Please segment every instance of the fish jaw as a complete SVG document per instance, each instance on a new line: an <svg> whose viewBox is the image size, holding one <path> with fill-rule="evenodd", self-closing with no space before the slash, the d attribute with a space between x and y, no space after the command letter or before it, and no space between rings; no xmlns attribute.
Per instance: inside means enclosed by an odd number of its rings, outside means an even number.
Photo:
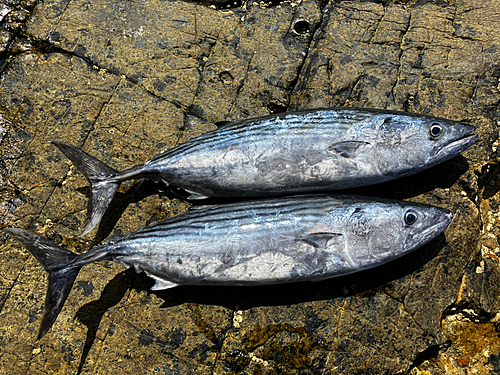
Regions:
<svg viewBox="0 0 500 375"><path fill-rule="evenodd" d="M452 142L448 144L437 152L436 157L442 157L442 155L449 155L449 157L444 156L445 159L448 159L466 150L472 146L476 142L478 138L478 134L471 134Z"/></svg>
<svg viewBox="0 0 500 375"><path fill-rule="evenodd" d="M422 246L432 240L442 232L449 226L453 219L453 213L448 210L440 208L436 208L435 220L436 222L431 226L418 233L408 236L405 240L405 246L407 252Z"/></svg>
<svg viewBox="0 0 500 375"><path fill-rule="evenodd" d="M445 161L463 152L472 146L476 142L478 138L478 134L471 134L477 129L473 126L469 125L462 125L463 129L463 136L457 139L451 141L444 146L440 148L430 160L430 163L435 164Z"/></svg>

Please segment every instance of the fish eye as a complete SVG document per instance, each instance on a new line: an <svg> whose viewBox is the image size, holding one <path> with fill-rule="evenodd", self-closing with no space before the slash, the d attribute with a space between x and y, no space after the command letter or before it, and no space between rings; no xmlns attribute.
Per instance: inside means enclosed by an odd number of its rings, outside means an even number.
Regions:
<svg viewBox="0 0 500 375"><path fill-rule="evenodd" d="M418 214L415 212L410 210L406 212L404 218L406 224L410 226L411 225L412 225L416 222L418 218Z"/></svg>
<svg viewBox="0 0 500 375"><path fill-rule="evenodd" d="M438 138L444 131L443 127L438 123L432 123L432 124L429 131L430 132L430 136L435 139L436 138Z"/></svg>

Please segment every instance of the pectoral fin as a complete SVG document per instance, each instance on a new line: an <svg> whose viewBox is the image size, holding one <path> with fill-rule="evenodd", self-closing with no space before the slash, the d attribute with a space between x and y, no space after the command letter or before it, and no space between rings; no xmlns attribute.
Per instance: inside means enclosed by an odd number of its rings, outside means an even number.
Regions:
<svg viewBox="0 0 500 375"><path fill-rule="evenodd" d="M345 158L355 158L359 151L364 148L371 144L367 142L355 141L344 141L337 143L333 144L327 147L328 150L337 154Z"/></svg>
<svg viewBox="0 0 500 375"><path fill-rule="evenodd" d="M338 249L344 247L344 235L337 233L313 233L305 236L301 240L316 248L327 250Z"/></svg>

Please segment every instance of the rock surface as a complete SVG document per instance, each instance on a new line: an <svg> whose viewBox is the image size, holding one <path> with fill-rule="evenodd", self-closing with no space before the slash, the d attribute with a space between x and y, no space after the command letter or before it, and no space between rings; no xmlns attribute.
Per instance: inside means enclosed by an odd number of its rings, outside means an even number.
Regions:
<svg viewBox="0 0 500 375"><path fill-rule="evenodd" d="M498 141L500 121L500 9L496 0L329 1L260 2L255 3L119 0L29 0L24 2L6 1L0 8L0 225L27 228L80 253L94 244L186 210L186 202L156 195L153 184L145 184L133 194L132 183L124 184L99 228L83 239L75 237L83 227L88 191L87 181L48 141L59 139L77 146L120 170L143 162L154 155L214 128L214 122L324 106L355 106L383 108L435 115L474 124L480 141L465 154L425 172L387 184L351 191L360 194L407 199L445 207L455 212L455 219L445 234L413 254L376 269L318 283L252 288L183 287L150 293L151 280L112 263L98 263L83 268L57 321L43 340L36 341L46 287L46 274L36 261L16 243L0 233L0 366L6 374L89 373L192 374L495 374L500 372L500 246L498 242L500 191Z"/></svg>

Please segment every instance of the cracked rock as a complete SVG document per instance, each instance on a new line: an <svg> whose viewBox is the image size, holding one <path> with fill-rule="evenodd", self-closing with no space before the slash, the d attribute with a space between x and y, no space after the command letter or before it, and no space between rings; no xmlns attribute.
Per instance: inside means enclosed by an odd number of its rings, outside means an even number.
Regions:
<svg viewBox="0 0 500 375"><path fill-rule="evenodd" d="M103 0L57 0L39 1L8 1L0 7L0 227L13 226L32 230L78 253L103 241L186 211L187 202L159 191L154 183L124 183L99 227L83 238L76 237L83 227L89 189L87 181L49 141L60 140L73 144L120 171L215 128L215 123L293 110L328 106L375 107L440 116L476 125L479 142L461 156L419 174L377 186L355 189L351 193L412 200L453 210L455 218L444 234L414 253L378 268L322 282L260 287L182 287L151 293L152 280L108 261L84 267L56 323L42 340L35 341L41 317L47 280L44 271L24 249L0 232L0 365L8 374L77 373L220 374L343 374L347 373L396 374L497 374L500 368L498 339L500 299L499 207L500 43L500 14L494 1L322 1L246 2Z"/></svg>

